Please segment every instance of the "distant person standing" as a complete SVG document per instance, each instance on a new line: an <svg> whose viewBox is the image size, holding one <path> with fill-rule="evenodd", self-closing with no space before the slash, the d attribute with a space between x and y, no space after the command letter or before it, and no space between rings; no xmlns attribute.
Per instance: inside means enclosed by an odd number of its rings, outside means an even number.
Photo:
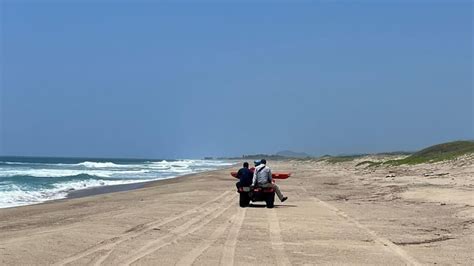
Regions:
<svg viewBox="0 0 474 266"><path fill-rule="evenodd" d="M250 171L248 162L244 162L243 165L243 167L237 172L237 176L236 176L239 180L236 184L237 189L240 187L249 187L252 183L253 174L251 170Z"/></svg>
<svg viewBox="0 0 474 266"><path fill-rule="evenodd" d="M263 159L259 161L261 162L260 163L255 169L253 175L252 182L252 186L258 185L260 187L272 187L275 191L277 195L281 202L287 201L288 197L283 196L283 195L280 190L279 186L273 183L271 169L267 166L266 165L266 161L267 160Z"/></svg>

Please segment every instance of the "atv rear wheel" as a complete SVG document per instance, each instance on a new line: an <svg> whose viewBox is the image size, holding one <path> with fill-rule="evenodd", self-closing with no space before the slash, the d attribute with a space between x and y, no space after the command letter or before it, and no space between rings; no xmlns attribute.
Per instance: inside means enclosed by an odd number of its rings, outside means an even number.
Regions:
<svg viewBox="0 0 474 266"><path fill-rule="evenodd" d="M240 207L245 207L249 206L250 202L250 198L248 194L249 193L243 192L241 192L240 195L239 203Z"/></svg>
<svg viewBox="0 0 474 266"><path fill-rule="evenodd" d="M268 193L268 194L265 199L266 203L266 207L269 208L273 208L274 206L275 193L274 192L272 193Z"/></svg>

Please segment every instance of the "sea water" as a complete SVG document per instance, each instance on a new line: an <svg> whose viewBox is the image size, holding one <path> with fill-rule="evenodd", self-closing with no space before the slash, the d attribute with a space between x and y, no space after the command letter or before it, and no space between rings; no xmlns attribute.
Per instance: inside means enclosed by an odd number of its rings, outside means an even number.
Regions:
<svg viewBox="0 0 474 266"><path fill-rule="evenodd" d="M207 160L152 160L130 159L101 159L79 158L55 158L33 157L0 157L0 208L19 206L39 203L50 200L65 198L71 191L103 186L126 184L171 178L188 174L212 170L233 164L229 161Z"/></svg>

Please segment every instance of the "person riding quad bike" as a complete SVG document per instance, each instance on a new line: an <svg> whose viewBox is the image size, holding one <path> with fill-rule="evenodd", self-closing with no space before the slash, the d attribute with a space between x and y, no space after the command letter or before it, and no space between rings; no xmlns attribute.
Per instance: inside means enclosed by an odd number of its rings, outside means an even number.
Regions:
<svg viewBox="0 0 474 266"><path fill-rule="evenodd" d="M248 162L244 162L243 165L243 166L237 173L236 179L237 177L239 180L236 184L237 189L239 189L239 187L248 187L252 185L253 175L253 170L249 169L249 165Z"/></svg>
<svg viewBox="0 0 474 266"><path fill-rule="evenodd" d="M248 169L248 163L244 163L244 167L236 173L235 172L231 173L234 177L241 179L236 185L240 196L239 206L244 207L249 206L250 202L265 201L268 208L274 208L274 198L276 193L281 201L283 202L288 199L281 194L279 187L274 183L274 178L279 179L287 179L292 174L286 173L279 173L273 174L268 166L266 166L266 159L261 159L263 160L253 162L257 167ZM253 173L252 182L249 186L244 186L248 184L249 172Z"/></svg>

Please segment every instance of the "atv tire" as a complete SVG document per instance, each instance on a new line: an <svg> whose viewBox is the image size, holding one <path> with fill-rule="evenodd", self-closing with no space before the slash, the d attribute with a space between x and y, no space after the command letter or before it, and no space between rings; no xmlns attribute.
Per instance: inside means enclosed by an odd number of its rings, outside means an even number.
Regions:
<svg viewBox="0 0 474 266"><path fill-rule="evenodd" d="M266 202L266 207L269 208L273 208L274 206L275 194L274 192L272 193L268 193L268 195L267 195L265 200Z"/></svg>
<svg viewBox="0 0 474 266"><path fill-rule="evenodd" d="M248 194L249 193L241 192L240 195L239 203L240 207L245 207L249 206L250 202L250 198Z"/></svg>

